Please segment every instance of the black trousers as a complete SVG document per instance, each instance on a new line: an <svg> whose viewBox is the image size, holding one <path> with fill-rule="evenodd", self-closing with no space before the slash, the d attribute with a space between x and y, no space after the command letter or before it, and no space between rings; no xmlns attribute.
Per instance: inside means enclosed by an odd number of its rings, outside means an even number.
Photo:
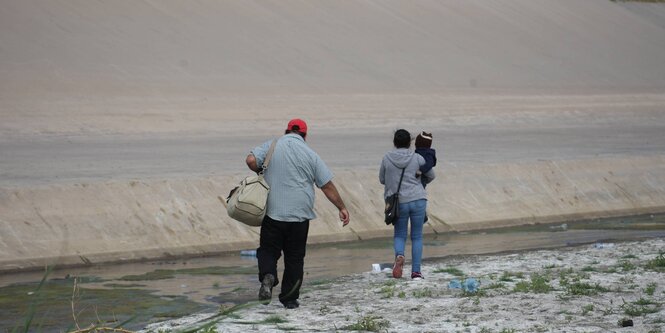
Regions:
<svg viewBox="0 0 665 333"><path fill-rule="evenodd" d="M284 255L284 268L281 291L278 299L282 302L299 299L299 291L302 283L304 272L304 259L306 252L306 247L309 225L309 220L302 222L288 222L278 221L266 216L261 224L260 239L260 246L257 250L258 265L259 271L259 281L261 281L266 274L272 274L275 278L274 286L278 285L277 263L283 252Z"/></svg>

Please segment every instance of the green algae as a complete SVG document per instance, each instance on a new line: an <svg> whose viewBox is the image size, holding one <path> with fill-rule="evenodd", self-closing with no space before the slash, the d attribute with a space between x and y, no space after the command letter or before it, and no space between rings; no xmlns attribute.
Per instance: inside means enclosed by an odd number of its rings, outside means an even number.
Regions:
<svg viewBox="0 0 665 333"><path fill-rule="evenodd" d="M86 288L84 282L78 282L78 293L74 292L74 279L55 279L45 281L40 289L37 283L23 283L0 287L0 326L23 332L27 324L30 331L67 331L76 327L74 316L80 327L87 327L92 324L112 327L120 324L129 329L141 327L155 318L172 318L186 316L204 309L203 305L190 301L184 296L174 296L166 297L153 295L152 291L130 288L108 289ZM97 279L82 278L82 281L92 281ZM31 318L31 322L26 324L25 318Z"/></svg>
<svg viewBox="0 0 665 333"><path fill-rule="evenodd" d="M180 269L159 269L139 275L127 275L120 278L118 280L127 281L149 281L156 280L171 279L180 274L185 275L220 275L249 274L253 274L257 272L257 267L228 267L214 266L212 267Z"/></svg>
<svg viewBox="0 0 665 333"><path fill-rule="evenodd" d="M557 232L569 230L608 230L659 231L665 230L665 214L647 214L645 215L623 217L614 217L593 219L569 221L564 223L532 224L528 225L520 225L512 227L492 228L475 232L500 234L504 233L527 232L541 232L546 231Z"/></svg>

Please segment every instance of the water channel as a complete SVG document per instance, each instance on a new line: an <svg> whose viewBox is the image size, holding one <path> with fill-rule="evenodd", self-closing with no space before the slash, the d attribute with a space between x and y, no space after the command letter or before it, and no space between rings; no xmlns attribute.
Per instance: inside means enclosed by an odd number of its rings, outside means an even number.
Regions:
<svg viewBox="0 0 665 333"><path fill-rule="evenodd" d="M64 332L87 327L93 323L110 327L121 326L127 329L140 329L149 323L201 312L213 312L221 306L228 306L255 300L258 288L256 258L235 252L217 256L113 265L103 265L0 275L0 332L23 332L26 325L30 332ZM665 236L665 214L571 222L564 224L527 226L475 232L429 235L425 236L424 263L443 260L447 257L510 252L608 242L616 242ZM309 246L305 263L305 277L303 293L320 284L344 275L370 271L373 263L389 265L392 259L392 239L376 239L363 241Z"/></svg>

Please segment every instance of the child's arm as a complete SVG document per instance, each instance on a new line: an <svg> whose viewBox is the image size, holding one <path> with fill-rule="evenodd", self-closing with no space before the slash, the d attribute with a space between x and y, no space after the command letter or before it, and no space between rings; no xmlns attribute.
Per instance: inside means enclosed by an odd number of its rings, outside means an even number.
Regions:
<svg viewBox="0 0 665 333"><path fill-rule="evenodd" d="M424 183L425 184L429 184L436 177L434 171L432 167L427 173L422 174L422 180Z"/></svg>

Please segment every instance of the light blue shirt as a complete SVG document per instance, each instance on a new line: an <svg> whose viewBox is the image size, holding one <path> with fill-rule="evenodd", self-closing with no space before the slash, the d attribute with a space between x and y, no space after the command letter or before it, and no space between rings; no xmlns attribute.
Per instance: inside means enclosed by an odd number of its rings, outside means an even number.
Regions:
<svg viewBox="0 0 665 333"><path fill-rule="evenodd" d="M311 149L299 134L287 134L279 138L268 168L264 171L265 178L270 187L267 203L267 215L274 220L289 222L300 222L315 219L316 215L313 210L315 197L314 185L320 188L332 180L333 174L316 152ZM272 139L250 151L255 156L258 166L262 166L264 160L270 147Z"/></svg>

